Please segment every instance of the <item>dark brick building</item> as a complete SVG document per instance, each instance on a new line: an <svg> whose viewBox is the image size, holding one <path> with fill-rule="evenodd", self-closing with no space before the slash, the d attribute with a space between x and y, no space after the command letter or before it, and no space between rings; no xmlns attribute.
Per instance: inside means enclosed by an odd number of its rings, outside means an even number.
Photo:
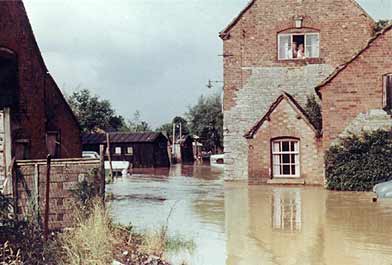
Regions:
<svg viewBox="0 0 392 265"><path fill-rule="evenodd" d="M22 1L17 0L13 1L0 1L0 127L1 141L0 145L1 175L7 174L6 170L12 159L44 159L49 152L56 158L81 157L80 129L77 120L51 75L46 67L36 41Z"/></svg>

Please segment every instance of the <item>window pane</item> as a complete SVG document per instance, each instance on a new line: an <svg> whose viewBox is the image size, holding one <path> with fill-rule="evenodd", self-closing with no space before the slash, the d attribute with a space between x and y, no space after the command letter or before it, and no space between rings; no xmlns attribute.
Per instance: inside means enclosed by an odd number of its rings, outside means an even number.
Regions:
<svg viewBox="0 0 392 265"><path fill-rule="evenodd" d="M290 142L285 141L287 142L282 142L282 151L285 152L289 152L290 150L289 146L290 148Z"/></svg>
<svg viewBox="0 0 392 265"><path fill-rule="evenodd" d="M291 167L291 173L292 175L296 175L297 171L296 172L296 167L297 166L293 165Z"/></svg>
<svg viewBox="0 0 392 265"><path fill-rule="evenodd" d="M133 148L132 147L128 147L127 150L127 154L133 154Z"/></svg>
<svg viewBox="0 0 392 265"><path fill-rule="evenodd" d="M278 164L279 165L274 165L273 170L273 174L274 176L278 176L281 175L280 169L280 165Z"/></svg>
<svg viewBox="0 0 392 265"><path fill-rule="evenodd" d="M283 175L290 175L290 165L283 165L282 169L283 167Z"/></svg>
<svg viewBox="0 0 392 265"><path fill-rule="evenodd" d="M296 157L298 157L294 154L292 154L291 157L291 163L294 164L297 162L296 159L297 161Z"/></svg>
<svg viewBox="0 0 392 265"><path fill-rule="evenodd" d="M290 49L291 51L291 36L289 35L280 35L279 38L279 59L287 59L291 58L289 55Z"/></svg>
<svg viewBox="0 0 392 265"><path fill-rule="evenodd" d="M294 150L292 151L299 152L299 143L297 140L294 144Z"/></svg>
<svg viewBox="0 0 392 265"><path fill-rule="evenodd" d="M288 154L284 154L282 155L283 161L283 163L287 164L290 163L290 155Z"/></svg>
<svg viewBox="0 0 392 265"><path fill-rule="evenodd" d="M280 152L280 142L274 142L273 145L273 152Z"/></svg>
<svg viewBox="0 0 392 265"><path fill-rule="evenodd" d="M115 154L121 154L121 147L116 147L115 150Z"/></svg>
<svg viewBox="0 0 392 265"><path fill-rule="evenodd" d="M319 56L319 34L307 34L306 37L306 57L314 58L318 58Z"/></svg>

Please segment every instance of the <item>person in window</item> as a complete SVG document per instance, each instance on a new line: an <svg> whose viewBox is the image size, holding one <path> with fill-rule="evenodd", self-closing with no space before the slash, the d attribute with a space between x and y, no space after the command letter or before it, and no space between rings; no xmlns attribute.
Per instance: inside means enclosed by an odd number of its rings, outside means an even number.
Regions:
<svg viewBox="0 0 392 265"><path fill-rule="evenodd" d="M293 59L297 58L297 43L295 42L293 42L290 49L289 49L288 53L288 57L290 57L287 59Z"/></svg>
<svg viewBox="0 0 392 265"><path fill-rule="evenodd" d="M300 44L298 47L297 56L298 59L305 59L305 57L304 44Z"/></svg>

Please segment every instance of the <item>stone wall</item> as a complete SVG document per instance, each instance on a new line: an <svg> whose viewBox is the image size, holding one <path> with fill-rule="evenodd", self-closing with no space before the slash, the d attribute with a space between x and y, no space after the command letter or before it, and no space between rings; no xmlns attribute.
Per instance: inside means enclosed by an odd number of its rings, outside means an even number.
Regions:
<svg viewBox="0 0 392 265"><path fill-rule="evenodd" d="M317 133L311 125L301 117L301 113L297 110L284 98L270 115L269 119L264 122L252 139L248 139L249 145L249 183L254 184L264 183L271 179L272 174L271 161L271 139L285 137L291 137L299 139L300 167L300 177L305 184L324 185L323 155L321 138L317 138Z"/></svg>
<svg viewBox="0 0 392 265"><path fill-rule="evenodd" d="M244 133L252 127L256 121L262 117L266 110L283 90L294 96L299 103L303 103L307 94L313 93L314 87L320 83L339 65L344 63L364 46L373 33L374 22L353 0L329 1L330 0L314 1L282 0L254 0L247 10L238 17L221 35L224 42L224 120L225 176L227 180L248 180L248 148ZM295 16L302 16L304 30L311 30L320 32L320 58L303 60L294 60L278 61L277 56L277 33L288 30L301 32L302 29L294 29L294 20Z"/></svg>
<svg viewBox="0 0 392 265"><path fill-rule="evenodd" d="M306 102L307 96L314 93L314 87L324 80L333 70L333 67L328 65L312 64L294 68L278 67L256 67L247 70L251 72L247 82L242 89L235 93L236 105L225 111L224 116L225 136L224 134L225 154L225 176L227 180L239 180L248 179L248 144L244 135L257 121L261 119L271 105L283 91L291 94L303 106Z"/></svg>
<svg viewBox="0 0 392 265"><path fill-rule="evenodd" d="M74 196L71 191L77 183L85 178L89 178L89 181L94 181L98 184L97 175L92 173L98 172L100 164L99 160L83 159L58 159L52 161L50 175L50 196L49 227L52 230L61 229L70 226L72 216L70 211ZM30 215L34 205L39 205L40 216L43 217L44 213L44 209L46 192L46 175L47 169L46 160L26 160L24 161L17 161L15 166L16 186L14 197L16 198L17 214L20 218Z"/></svg>

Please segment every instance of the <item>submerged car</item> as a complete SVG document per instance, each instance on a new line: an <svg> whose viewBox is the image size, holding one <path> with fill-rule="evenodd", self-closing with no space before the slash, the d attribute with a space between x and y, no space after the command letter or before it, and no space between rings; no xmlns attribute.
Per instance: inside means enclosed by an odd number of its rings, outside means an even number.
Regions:
<svg viewBox="0 0 392 265"><path fill-rule="evenodd" d="M392 181L390 181L386 182L380 183L374 186L373 191L374 192L376 193L378 199L379 198L392 198Z"/></svg>

